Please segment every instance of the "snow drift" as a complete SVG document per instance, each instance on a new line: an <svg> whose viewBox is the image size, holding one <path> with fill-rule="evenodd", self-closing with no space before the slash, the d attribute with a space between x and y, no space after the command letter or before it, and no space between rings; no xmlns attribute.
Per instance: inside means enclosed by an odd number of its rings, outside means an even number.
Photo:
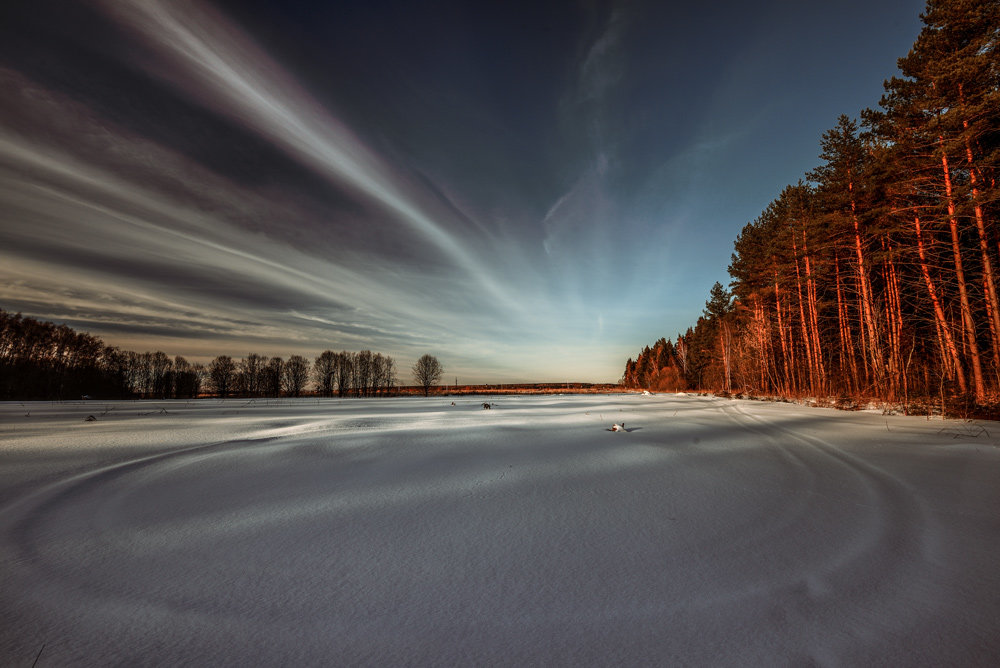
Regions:
<svg viewBox="0 0 1000 668"><path fill-rule="evenodd" d="M1000 655L1000 484L1000 427L689 396L495 397L494 410L482 411L481 400L405 399L0 404L0 662L9 665L51 664L598 664L989 664ZM629 430L609 433L608 426L624 422Z"/></svg>

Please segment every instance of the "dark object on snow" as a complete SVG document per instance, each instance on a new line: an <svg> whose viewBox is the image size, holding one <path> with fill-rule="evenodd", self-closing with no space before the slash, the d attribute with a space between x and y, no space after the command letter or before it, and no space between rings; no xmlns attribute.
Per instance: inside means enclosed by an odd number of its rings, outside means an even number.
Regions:
<svg viewBox="0 0 1000 668"><path fill-rule="evenodd" d="M491 409L492 407L493 406L489 403L484 402L483 405L483 409Z"/></svg>
<svg viewBox="0 0 1000 668"><path fill-rule="evenodd" d="M93 415L88 415L85 419L85 421L95 421L98 419Z"/></svg>

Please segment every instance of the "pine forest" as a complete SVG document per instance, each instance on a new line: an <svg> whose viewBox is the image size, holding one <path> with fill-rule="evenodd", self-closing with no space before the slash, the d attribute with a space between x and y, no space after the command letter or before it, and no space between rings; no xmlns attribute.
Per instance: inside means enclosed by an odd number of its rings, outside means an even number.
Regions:
<svg viewBox="0 0 1000 668"><path fill-rule="evenodd" d="M1000 1L931 0L921 16L923 27L910 52L898 61L899 73L888 81L877 109L864 109L856 120L844 115L820 138L820 165L786 188L737 237L732 256L729 288L716 284L697 323L673 341L661 339L625 365L624 385L655 390L695 389L785 397L835 397L879 400L903 404L993 406L1000 400L1000 303L997 273L1000 269L998 166L1000 154Z"/></svg>

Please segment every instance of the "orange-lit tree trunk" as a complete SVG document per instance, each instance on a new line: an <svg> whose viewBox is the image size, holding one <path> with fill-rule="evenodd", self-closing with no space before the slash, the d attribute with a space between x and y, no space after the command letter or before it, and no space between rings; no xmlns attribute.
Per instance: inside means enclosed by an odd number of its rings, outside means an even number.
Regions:
<svg viewBox="0 0 1000 668"><path fill-rule="evenodd" d="M722 357L724 375L725 389L728 392L732 392L731 359L731 339L729 327L727 322L723 321L720 328L719 335L719 344Z"/></svg>
<svg viewBox="0 0 1000 668"><path fill-rule="evenodd" d="M939 337L945 357L946 367L953 369L959 385L960 391L964 394L968 392L967 379L961 361L958 350L951 333L950 327L944 312L935 283L930 274L919 216L914 215L914 220L920 269L933 309ZM947 364L949 358L951 363Z"/></svg>
<svg viewBox="0 0 1000 668"><path fill-rule="evenodd" d="M880 239L883 249L884 259L882 265L882 275L885 288L885 298L884 302L886 329L889 349L888 354L888 371L887 382L891 394L891 398L896 399L901 388L905 383L905 371L902 359L901 344L902 322L898 284L891 243L883 235Z"/></svg>
<svg viewBox="0 0 1000 668"><path fill-rule="evenodd" d="M990 325L991 335L991 339L995 342L997 334L994 322L994 310L988 298L985 302L985 306L987 313L987 319ZM1000 352L994 344L992 349L993 355L993 376L991 379L995 386L997 379L997 374L1000 373L1000 357L997 356ZM984 282L983 289L985 295L988 291L988 283L987 278L984 274L983 279Z"/></svg>
<svg viewBox="0 0 1000 668"><path fill-rule="evenodd" d="M980 195L978 171L975 164L971 140L969 136L969 123L964 111L965 101L963 84L959 83L958 90L963 112L962 124L965 136L964 145L969 174L972 201L979 239L983 270L984 293L986 298L994 364L995 369L1000 369L1000 304L998 300L995 277L989 247L989 241L986 229L986 222Z"/></svg>
<svg viewBox="0 0 1000 668"><path fill-rule="evenodd" d="M790 354L789 347L786 343L785 332L785 328L783 322L779 283L777 270L776 266L774 270L775 288L775 302L778 325L779 340L782 352L782 358L784 374L784 393L786 394L790 392L792 386L790 366Z"/></svg>
<svg viewBox="0 0 1000 668"><path fill-rule="evenodd" d="M847 303L844 293L839 268L839 253L835 252L835 279L838 313L838 329L840 348L840 369L847 379L847 389L849 393L856 392L858 388L858 371L854 348L853 337L850 326L850 320L847 310Z"/></svg>
<svg viewBox="0 0 1000 668"><path fill-rule="evenodd" d="M859 299L860 303L862 334L862 347L865 354L866 370L866 380L870 383L874 379L878 384L881 380L881 352L877 328L874 315L873 298L864 255L856 202L852 195L850 202L851 214L854 231L855 251L857 266L858 281L860 289ZM853 181L848 182L848 191L853 193Z"/></svg>
<svg viewBox="0 0 1000 668"><path fill-rule="evenodd" d="M768 390L767 380L770 375L771 359L770 343L767 331L765 316L763 306L761 305L759 295L755 293L753 296L754 318L754 333L756 341L756 347L760 355L759 365L760 391L764 392Z"/></svg>
<svg viewBox="0 0 1000 668"><path fill-rule="evenodd" d="M793 228L791 236L793 255L795 265L796 279L796 286L798 301L798 306L803 345L805 350L808 372L808 383L810 392L816 393L816 379L815 364L813 356L812 343L812 338L809 331L808 322L805 313L805 306L802 294L802 285L799 261L797 251L797 245L795 239L796 235Z"/></svg>
<svg viewBox="0 0 1000 668"><path fill-rule="evenodd" d="M948 217L952 243L952 249L956 280L959 291L964 338L964 346L968 352L973 374L973 389L976 400L981 402L985 397L985 387L978 345L976 338L975 325L970 304L962 259L956 207L954 203L950 173L943 137L939 137Z"/></svg>
<svg viewBox="0 0 1000 668"><path fill-rule="evenodd" d="M811 322L813 341L813 347L816 352L816 359L819 387L820 392L826 392L826 372L822 352L818 319L818 315L816 281L813 275L805 229L803 229L802 234L803 247L807 284L807 298L809 318Z"/></svg>

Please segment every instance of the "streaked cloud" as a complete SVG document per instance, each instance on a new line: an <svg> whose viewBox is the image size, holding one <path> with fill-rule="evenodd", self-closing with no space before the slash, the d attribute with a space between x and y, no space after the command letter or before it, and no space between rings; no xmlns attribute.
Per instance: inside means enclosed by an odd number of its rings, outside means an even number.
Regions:
<svg viewBox="0 0 1000 668"><path fill-rule="evenodd" d="M355 189L386 208L394 220L420 233L482 289L510 307L516 303L497 280L485 274L483 262L454 229L450 230L425 210L408 179L367 147L351 130L324 109L284 71L220 14L194 1L116 0L106 3L107 10L143 36L146 41L176 66L169 71L169 78L205 104L252 127L298 159L338 183Z"/></svg>
<svg viewBox="0 0 1000 668"><path fill-rule="evenodd" d="M462 381L615 380L628 354L695 322L711 282L724 279L732 237L772 194L761 177L794 179L811 164L826 111L808 109L808 79L842 67L841 60L816 57L808 74L792 64L772 87L767 65L787 61L789 47L724 21L749 12L734 5L729 13L651 3L483 5L446 1L435 14L420 6L314 4L144 0L89 0L80 4L38 0L0 15L0 307L72 325L128 347L201 357L224 354L315 355L324 349L369 348L396 356L403 371L422 352L437 354ZM800 89L797 134L786 133L778 100ZM868 30L882 38L892 16L885 12ZM893 46L876 78L888 75L899 50ZM858 33L860 26L828 24L822 30Z"/></svg>

